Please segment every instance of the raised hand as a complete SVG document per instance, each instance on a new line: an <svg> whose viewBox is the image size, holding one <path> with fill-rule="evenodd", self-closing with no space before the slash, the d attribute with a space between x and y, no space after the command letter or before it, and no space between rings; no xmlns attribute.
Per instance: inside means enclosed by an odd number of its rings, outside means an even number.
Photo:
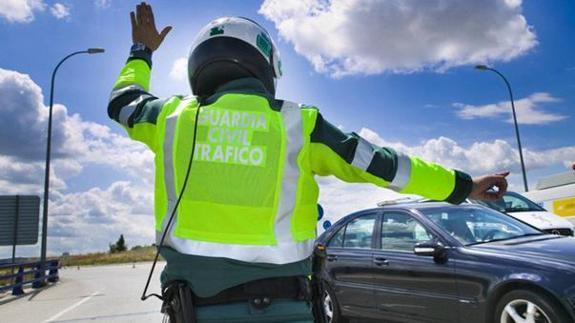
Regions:
<svg viewBox="0 0 575 323"><path fill-rule="evenodd" d="M160 33L156 29L154 18L154 15L151 6L144 2L136 6L136 13L130 12L131 23L132 27L132 39L134 43L141 43L153 51L154 51L158 48L172 28L171 26L164 27Z"/></svg>
<svg viewBox="0 0 575 323"><path fill-rule="evenodd" d="M469 198L480 200L492 201L500 199L507 190L508 184L506 178L509 174L509 172L506 172L498 174L484 176L473 178L473 187ZM495 192L492 188L497 187L497 189Z"/></svg>

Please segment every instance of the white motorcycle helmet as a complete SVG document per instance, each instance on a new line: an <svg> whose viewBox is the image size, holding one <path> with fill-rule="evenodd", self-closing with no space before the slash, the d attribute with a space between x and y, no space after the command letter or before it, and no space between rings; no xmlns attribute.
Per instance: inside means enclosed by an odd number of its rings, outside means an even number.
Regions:
<svg viewBox="0 0 575 323"><path fill-rule="evenodd" d="M213 94L218 87L225 83L239 78L252 77L259 79L270 93L275 95L276 83L277 79L281 77L281 64L278 50L268 32L261 26L248 18L238 17L224 17L214 20L201 29L191 48L188 60L188 74L192 91L196 96L205 97Z"/></svg>

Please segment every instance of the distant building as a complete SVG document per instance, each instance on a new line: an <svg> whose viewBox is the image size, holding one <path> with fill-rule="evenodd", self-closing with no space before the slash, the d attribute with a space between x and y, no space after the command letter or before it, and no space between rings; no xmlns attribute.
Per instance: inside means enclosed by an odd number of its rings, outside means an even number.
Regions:
<svg viewBox="0 0 575 323"><path fill-rule="evenodd" d="M541 178L536 185L536 190L524 193L525 196L541 205L549 211L561 216L566 217L571 221L575 223L575 171L568 171ZM575 170L575 163L571 167Z"/></svg>

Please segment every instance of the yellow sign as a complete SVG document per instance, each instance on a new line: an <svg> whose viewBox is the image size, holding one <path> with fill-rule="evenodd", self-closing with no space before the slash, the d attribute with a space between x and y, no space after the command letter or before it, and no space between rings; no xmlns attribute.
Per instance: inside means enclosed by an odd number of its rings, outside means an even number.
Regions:
<svg viewBox="0 0 575 323"><path fill-rule="evenodd" d="M570 198L566 199L558 200L553 201L553 212L558 215L563 216L575 216L575 198Z"/></svg>

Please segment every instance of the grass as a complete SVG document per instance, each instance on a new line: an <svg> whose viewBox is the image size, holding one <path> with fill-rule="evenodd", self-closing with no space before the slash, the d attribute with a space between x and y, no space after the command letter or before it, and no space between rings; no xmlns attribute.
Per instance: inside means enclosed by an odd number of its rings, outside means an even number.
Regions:
<svg viewBox="0 0 575 323"><path fill-rule="evenodd" d="M60 262L61 266L74 266L97 265L123 263L131 263L138 262L153 261L157 249L153 246L138 247L139 246L127 251L123 252L109 253L105 252L93 253L82 255L78 255L60 256Z"/></svg>

